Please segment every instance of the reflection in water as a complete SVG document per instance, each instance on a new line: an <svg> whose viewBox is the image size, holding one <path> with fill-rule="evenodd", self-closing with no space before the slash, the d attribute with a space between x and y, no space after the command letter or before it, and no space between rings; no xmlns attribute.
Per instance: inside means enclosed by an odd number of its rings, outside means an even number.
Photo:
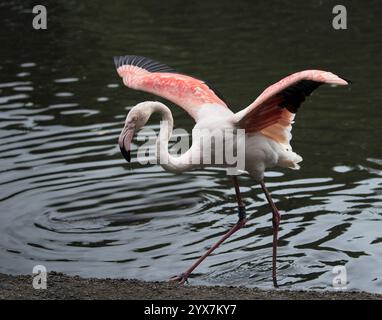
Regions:
<svg viewBox="0 0 382 320"><path fill-rule="evenodd" d="M48 10L51 20L47 33L35 33L13 16L25 14L26 6L2 3L1 17L7 27L0 30L2 44L0 74L0 272L30 273L34 265L41 263L50 269L83 276L140 278L150 280L163 280L180 272L237 219L233 188L222 170L213 169L176 176L156 166L142 166L137 163L126 164L119 153L116 141L129 106L153 97L121 87L110 60L114 54L137 53L159 59L185 72L205 78L218 86L236 111L251 102L262 88L291 72L310 67L328 69L355 80L355 84L345 91L322 87L303 106L294 129L293 147L304 157L303 168L297 172L273 170L267 173L268 184L282 215L279 249L279 282L289 288L331 288L333 266L345 264L348 274L348 288L382 292L381 249L382 158L379 147L381 98L376 79L381 70L370 57L380 55L382 38L377 3L373 14L366 7L353 6L353 27L343 33L334 32L326 24L331 7L314 2L299 6L291 4L276 11L264 4L249 4L236 7L224 0L218 9L201 2L196 6L174 4L166 10L153 1L152 5L129 4L131 10L122 10L126 3L120 0L100 13L97 1L84 1L83 8L71 1L59 2ZM191 283L258 286L271 287L271 214L261 191L248 177L242 179L242 190L249 215L248 225L219 249L196 270ZM172 107L176 126L190 130L192 122L182 110ZM311 22L308 26L299 17L306 14ZM150 127L159 130L154 119ZM17 41L9 40L10 31ZM195 33L195 22L200 30ZM223 14L228 7L230 14Z"/></svg>

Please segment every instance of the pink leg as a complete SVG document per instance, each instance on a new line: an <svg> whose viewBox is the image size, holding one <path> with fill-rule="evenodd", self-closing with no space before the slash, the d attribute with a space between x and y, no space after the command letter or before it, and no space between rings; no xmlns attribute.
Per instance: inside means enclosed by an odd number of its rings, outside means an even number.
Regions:
<svg viewBox="0 0 382 320"><path fill-rule="evenodd" d="M279 225L281 218L281 217L272 199L270 194L265 185L263 181L261 181L260 184L269 204L271 208L272 212L273 235L273 242L272 263L272 276L274 287L278 287L277 280L276 268L277 250L278 233Z"/></svg>
<svg viewBox="0 0 382 320"><path fill-rule="evenodd" d="M241 198L237 177L233 175L233 181L235 189L237 202L239 207L239 219L237 223L216 243L208 250L188 269L181 275L172 277L169 281L173 281L183 285L187 281L188 277L195 268L208 256L221 244L234 233L243 227L246 223L245 208Z"/></svg>

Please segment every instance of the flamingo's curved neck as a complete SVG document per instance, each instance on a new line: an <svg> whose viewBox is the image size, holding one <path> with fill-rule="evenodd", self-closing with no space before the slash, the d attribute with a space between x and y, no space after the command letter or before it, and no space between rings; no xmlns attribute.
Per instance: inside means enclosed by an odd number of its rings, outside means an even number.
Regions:
<svg viewBox="0 0 382 320"><path fill-rule="evenodd" d="M169 154L168 147L168 142L172 135L173 129L173 118L170 109L161 103L153 103L152 108L152 113L157 112L161 114L162 118L160 128L159 136L156 142L157 153L156 153L158 162L165 170L177 173L185 171L192 167L188 151L180 156L179 157L175 157Z"/></svg>

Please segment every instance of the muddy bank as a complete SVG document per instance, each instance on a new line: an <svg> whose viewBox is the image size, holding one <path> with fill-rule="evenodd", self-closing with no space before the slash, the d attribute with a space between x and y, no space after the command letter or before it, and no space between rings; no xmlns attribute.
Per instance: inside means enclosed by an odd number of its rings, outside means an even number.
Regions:
<svg viewBox="0 0 382 320"><path fill-rule="evenodd" d="M232 287L204 286L180 286L163 282L146 282L137 280L81 278L77 276L68 276L61 273L52 272L48 274L48 285L46 290L35 290L32 285L32 276L26 275L15 276L0 274L0 299L183 299L237 299L241 300L256 299L300 299L304 300L321 299L375 299L382 300L382 295L363 292L325 292L274 290L262 290L254 288Z"/></svg>

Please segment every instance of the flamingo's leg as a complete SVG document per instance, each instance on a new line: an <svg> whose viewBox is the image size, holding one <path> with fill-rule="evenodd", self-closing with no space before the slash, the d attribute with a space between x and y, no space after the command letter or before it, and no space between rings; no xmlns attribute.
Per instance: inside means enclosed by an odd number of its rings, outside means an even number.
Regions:
<svg viewBox="0 0 382 320"><path fill-rule="evenodd" d="M276 266L277 252L278 231L281 218L280 214L272 199L270 194L264 183L264 181L261 181L260 184L269 204L271 208L272 212L273 235L273 242L272 263L272 275L273 283L275 287L278 287L277 280Z"/></svg>
<svg viewBox="0 0 382 320"><path fill-rule="evenodd" d="M169 281L173 281L183 285L187 281L188 277L197 266L208 256L221 244L234 233L240 229L244 226L246 222L246 218L245 207L242 201L239 187L237 177L233 175L233 180L239 211L238 215L239 219L235 225L216 243L205 252L194 264L181 275L172 277Z"/></svg>

